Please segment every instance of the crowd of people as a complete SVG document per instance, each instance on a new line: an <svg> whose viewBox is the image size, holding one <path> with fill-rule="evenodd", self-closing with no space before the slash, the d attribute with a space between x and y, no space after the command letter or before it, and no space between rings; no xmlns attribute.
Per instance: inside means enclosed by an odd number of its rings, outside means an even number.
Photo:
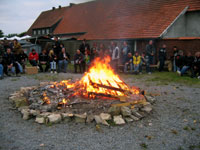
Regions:
<svg viewBox="0 0 200 150"><path fill-rule="evenodd" d="M54 37L54 44L50 50L43 49L39 55L34 48L28 55L24 53L19 42L15 38L14 42L8 43L5 39L3 43L2 42L4 52L0 53L0 78L2 78L4 74L10 76L9 72L13 73L18 77L20 73L24 73L26 64L28 61L32 66L36 66L42 72L47 72L50 70L51 73L67 72L68 65L73 59L74 69L74 73L84 73L89 67L92 63L96 57L104 58L109 55L111 59L111 66L116 72L119 71L119 66L123 66L123 72L137 74L141 74L144 67L148 74L152 74L152 65L155 64L156 49L152 40L149 41L144 52L137 51L133 52L125 40L121 49L116 42L111 42L107 48L104 44L100 44L98 48L97 43L93 43L92 48L84 39L72 59L70 55L63 44L58 40L58 37ZM164 43L160 49L159 47L158 55L159 65L158 69L160 72L164 70L164 66L168 63L168 70L176 72L181 76L190 70L191 74L191 77L196 77L200 78L200 52L196 52L194 57L189 51L185 56L182 50L179 50L175 45L173 48L173 56L169 57L168 54L167 47Z"/></svg>

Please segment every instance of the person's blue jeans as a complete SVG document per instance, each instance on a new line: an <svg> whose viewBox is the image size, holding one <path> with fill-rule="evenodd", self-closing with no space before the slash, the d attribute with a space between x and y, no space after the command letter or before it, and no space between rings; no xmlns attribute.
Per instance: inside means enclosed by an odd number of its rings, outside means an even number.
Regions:
<svg viewBox="0 0 200 150"><path fill-rule="evenodd" d="M138 72L139 70L140 65L138 64L139 65L134 64L134 72Z"/></svg>
<svg viewBox="0 0 200 150"><path fill-rule="evenodd" d="M176 64L175 59L173 62L173 71L176 72L178 70Z"/></svg>
<svg viewBox="0 0 200 150"><path fill-rule="evenodd" d="M0 77L3 77L3 66L4 65L0 64Z"/></svg>
<svg viewBox="0 0 200 150"><path fill-rule="evenodd" d="M181 70L181 75L182 75L191 67L189 66L183 66Z"/></svg>
<svg viewBox="0 0 200 150"><path fill-rule="evenodd" d="M59 72L60 72L62 68L62 64L64 67L64 72L68 71L67 70L68 62L67 60L59 60L58 64L58 68Z"/></svg>
<svg viewBox="0 0 200 150"><path fill-rule="evenodd" d="M23 68L20 63L16 62L17 65L19 69L20 73L22 73L23 72ZM11 71L14 75L15 71L15 67L12 67L11 70Z"/></svg>
<svg viewBox="0 0 200 150"><path fill-rule="evenodd" d="M56 63L57 62L54 61L50 62L51 71L52 70L56 70Z"/></svg>

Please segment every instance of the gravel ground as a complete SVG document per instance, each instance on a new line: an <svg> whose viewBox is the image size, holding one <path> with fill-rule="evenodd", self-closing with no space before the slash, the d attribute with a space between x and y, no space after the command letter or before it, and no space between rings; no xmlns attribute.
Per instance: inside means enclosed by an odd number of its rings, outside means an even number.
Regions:
<svg viewBox="0 0 200 150"><path fill-rule="evenodd" d="M97 131L94 124L89 125L70 123L66 124L62 123L51 126L40 125L34 122L34 120L24 121L18 111L12 109L12 106L8 100L9 95L23 86L30 86L39 84L41 78L39 79L33 76L24 76L20 77L11 77L0 80L0 150L73 150L92 150L96 149L105 150L140 150L144 149L155 150L177 150L200 149L200 89L196 87L190 87L173 84L162 86L158 86L154 83L148 84L139 79L129 78L124 80L129 84L134 84L149 92L160 94L157 98L157 101L154 105L154 110L152 114L140 121L121 126L107 127L101 126L101 132ZM59 79L64 78L77 78L81 75L67 74L59 74ZM40 76L45 76L48 74L40 74Z"/></svg>

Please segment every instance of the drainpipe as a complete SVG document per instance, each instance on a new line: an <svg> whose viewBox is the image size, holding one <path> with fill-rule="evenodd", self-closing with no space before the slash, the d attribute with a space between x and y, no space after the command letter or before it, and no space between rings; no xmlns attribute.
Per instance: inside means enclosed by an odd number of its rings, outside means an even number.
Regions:
<svg viewBox="0 0 200 150"><path fill-rule="evenodd" d="M134 44L134 52L138 51L137 50L137 41L135 39Z"/></svg>

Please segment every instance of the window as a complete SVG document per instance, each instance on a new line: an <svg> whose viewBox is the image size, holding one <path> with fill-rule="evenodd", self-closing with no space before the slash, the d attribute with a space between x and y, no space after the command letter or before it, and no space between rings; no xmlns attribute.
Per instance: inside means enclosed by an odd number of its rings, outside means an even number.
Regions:
<svg viewBox="0 0 200 150"><path fill-rule="evenodd" d="M41 30L38 30L38 35L40 35L41 34Z"/></svg>
<svg viewBox="0 0 200 150"><path fill-rule="evenodd" d="M46 29L46 34L49 34L49 29Z"/></svg>
<svg viewBox="0 0 200 150"><path fill-rule="evenodd" d="M45 29L43 29L42 32L43 36L45 33Z"/></svg>
<svg viewBox="0 0 200 150"><path fill-rule="evenodd" d="M33 35L36 35L37 33L35 29L33 32Z"/></svg>

